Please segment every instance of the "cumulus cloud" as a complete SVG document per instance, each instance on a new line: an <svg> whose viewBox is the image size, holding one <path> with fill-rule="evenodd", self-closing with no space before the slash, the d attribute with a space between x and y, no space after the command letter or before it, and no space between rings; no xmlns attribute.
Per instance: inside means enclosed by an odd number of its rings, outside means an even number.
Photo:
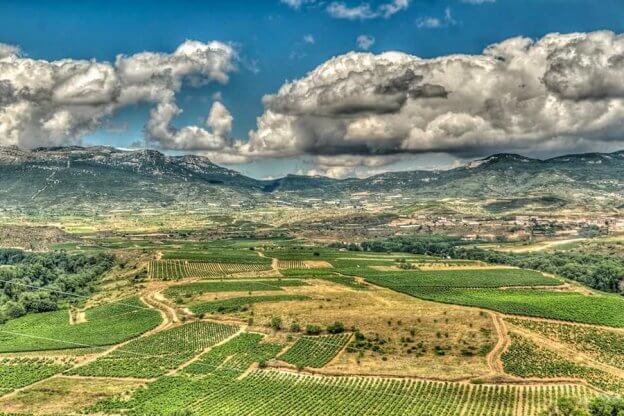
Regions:
<svg viewBox="0 0 624 416"><path fill-rule="evenodd" d="M339 19L356 20L365 20L379 18L388 18L399 12L408 8L411 0L395 0L380 5L376 8L372 8L369 3L361 3L355 6L350 6L341 1L335 1L329 4L327 8L327 11L331 17Z"/></svg>
<svg viewBox="0 0 624 416"><path fill-rule="evenodd" d="M375 38L369 35L359 35L356 39L356 41L357 47L363 50L367 50L370 49L375 42Z"/></svg>
<svg viewBox="0 0 624 416"><path fill-rule="evenodd" d="M16 46L11 45L2 43L0 43L0 59L8 56L15 55L19 55L20 51L20 48Z"/></svg>
<svg viewBox="0 0 624 416"><path fill-rule="evenodd" d="M315 43L315 39L313 35L311 34L305 34L303 38L304 43L310 44L314 44Z"/></svg>
<svg viewBox="0 0 624 416"><path fill-rule="evenodd" d="M327 61L302 78L285 84L275 93L264 97L265 112L257 120L257 128L249 133L249 142L236 142L227 151L242 158L311 156L318 158L333 158L340 167L352 167L354 158L359 161L373 160L398 155L428 153L444 153L460 157L472 157L500 151L572 151L579 146L599 150L609 143L624 141L624 85L620 82L624 73L624 36L605 31L591 33L551 34L539 40L517 37L489 46L479 55L451 55L428 59L397 52L378 54L352 52ZM317 165L327 171L338 166L328 164L326 159L316 159ZM339 169L333 169L331 174L339 174Z"/></svg>
<svg viewBox="0 0 624 416"><path fill-rule="evenodd" d="M208 42L186 41L172 53L144 52L132 55L118 55L114 63L67 59L55 61L36 60L20 56L17 48L0 44L0 144L27 147L75 143L84 135L101 125L102 120L124 107L139 103L147 103L153 105L145 130L149 143L165 149L213 149L228 142L220 134L220 127L211 132L196 126L175 130L170 123L181 111L176 104L175 96L185 82L191 86L200 86L210 82L227 83L231 72L236 69L237 53L231 46L220 42Z"/></svg>

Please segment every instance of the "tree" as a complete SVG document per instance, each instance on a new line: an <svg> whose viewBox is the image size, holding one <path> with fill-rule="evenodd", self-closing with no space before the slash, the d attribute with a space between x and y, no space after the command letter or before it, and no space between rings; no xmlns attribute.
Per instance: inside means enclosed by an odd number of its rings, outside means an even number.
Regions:
<svg viewBox="0 0 624 416"><path fill-rule="evenodd" d="M560 397L557 401L541 414L541 416L590 416L585 406L576 398L568 397Z"/></svg>
<svg viewBox="0 0 624 416"><path fill-rule="evenodd" d="M620 397L598 396L591 400L589 404L589 414L593 416L624 416L624 398Z"/></svg>

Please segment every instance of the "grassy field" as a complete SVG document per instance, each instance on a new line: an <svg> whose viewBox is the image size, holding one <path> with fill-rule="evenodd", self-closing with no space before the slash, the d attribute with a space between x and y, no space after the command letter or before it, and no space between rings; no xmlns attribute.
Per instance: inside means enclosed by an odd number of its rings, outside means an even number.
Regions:
<svg viewBox="0 0 624 416"><path fill-rule="evenodd" d="M166 296L172 299L179 297L189 297L206 293L229 292L248 292L273 290L280 291L285 287L293 287L306 285L306 283L300 280L294 279L278 279L274 280L224 281L210 282L201 282L172 286L168 287L164 292Z"/></svg>
<svg viewBox="0 0 624 416"><path fill-rule="evenodd" d="M189 305L189 309L195 314L214 313L224 313L243 312L249 309L251 305L258 303L273 302L303 301L308 299L308 297L300 295L267 295L265 296L251 296L239 297L216 301L195 303Z"/></svg>
<svg viewBox="0 0 624 416"><path fill-rule="evenodd" d="M52 350L78 348L89 346L101 346L115 344L139 335L158 325L161 320L160 314L156 310L148 308L136 298L129 298L121 301L88 309L85 314L86 322L72 326L69 321L69 314L67 310L27 315L17 319L11 320L0 326L0 352L10 352Z"/></svg>

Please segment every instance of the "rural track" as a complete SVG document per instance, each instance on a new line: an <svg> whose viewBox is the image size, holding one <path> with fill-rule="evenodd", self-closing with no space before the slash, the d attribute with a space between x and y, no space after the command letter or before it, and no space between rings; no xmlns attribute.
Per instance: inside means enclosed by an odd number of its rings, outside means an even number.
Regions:
<svg viewBox="0 0 624 416"><path fill-rule="evenodd" d="M502 355L510 345L511 341L506 325L501 315L493 312L490 312L496 332L498 340L494 347L487 355L487 364L492 374L497 375L501 375L505 374L504 367L502 360Z"/></svg>

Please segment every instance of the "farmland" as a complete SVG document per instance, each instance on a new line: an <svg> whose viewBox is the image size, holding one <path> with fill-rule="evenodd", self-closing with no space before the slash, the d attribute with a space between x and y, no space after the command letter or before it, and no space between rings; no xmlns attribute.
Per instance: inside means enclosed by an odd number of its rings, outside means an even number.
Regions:
<svg viewBox="0 0 624 416"><path fill-rule="evenodd" d="M78 325L71 325L69 321L69 313L65 310L29 315L8 322L0 328L0 352L9 352L66 349L90 346L104 346L118 343L139 335L155 327L160 321L159 313L143 304L135 297L117 302L91 308L86 310L86 323Z"/></svg>
<svg viewBox="0 0 624 416"><path fill-rule="evenodd" d="M341 349L345 347L352 334L341 334L339 335L311 336L302 336L284 354L279 357L282 360L298 367L322 367L334 358Z"/></svg>
<svg viewBox="0 0 624 416"><path fill-rule="evenodd" d="M85 366L79 367L72 373L84 376L102 376L148 378L162 375L167 371L177 367L204 349L221 341L237 332L235 327L221 324L201 322L195 322L159 332L153 335L135 340L123 346Z"/></svg>
<svg viewBox="0 0 624 416"><path fill-rule="evenodd" d="M102 288L87 300L56 311L28 314L0 325L0 402L13 412L35 412L38 407L66 413L70 402L84 414L170 415L180 411L195 415L372 414L399 415L537 415L560 397L576 397L585 402L600 392L621 393L624 387L621 349L624 303L618 296L589 291L555 276L525 269L491 266L486 263L398 253L347 252L328 247L287 240L263 241L184 242L176 241L132 243L140 250L139 258L123 268L114 268ZM99 241L99 250L128 250L129 244ZM69 398L73 388L84 390L84 399ZM569 351L575 351L574 359L565 358Z"/></svg>

